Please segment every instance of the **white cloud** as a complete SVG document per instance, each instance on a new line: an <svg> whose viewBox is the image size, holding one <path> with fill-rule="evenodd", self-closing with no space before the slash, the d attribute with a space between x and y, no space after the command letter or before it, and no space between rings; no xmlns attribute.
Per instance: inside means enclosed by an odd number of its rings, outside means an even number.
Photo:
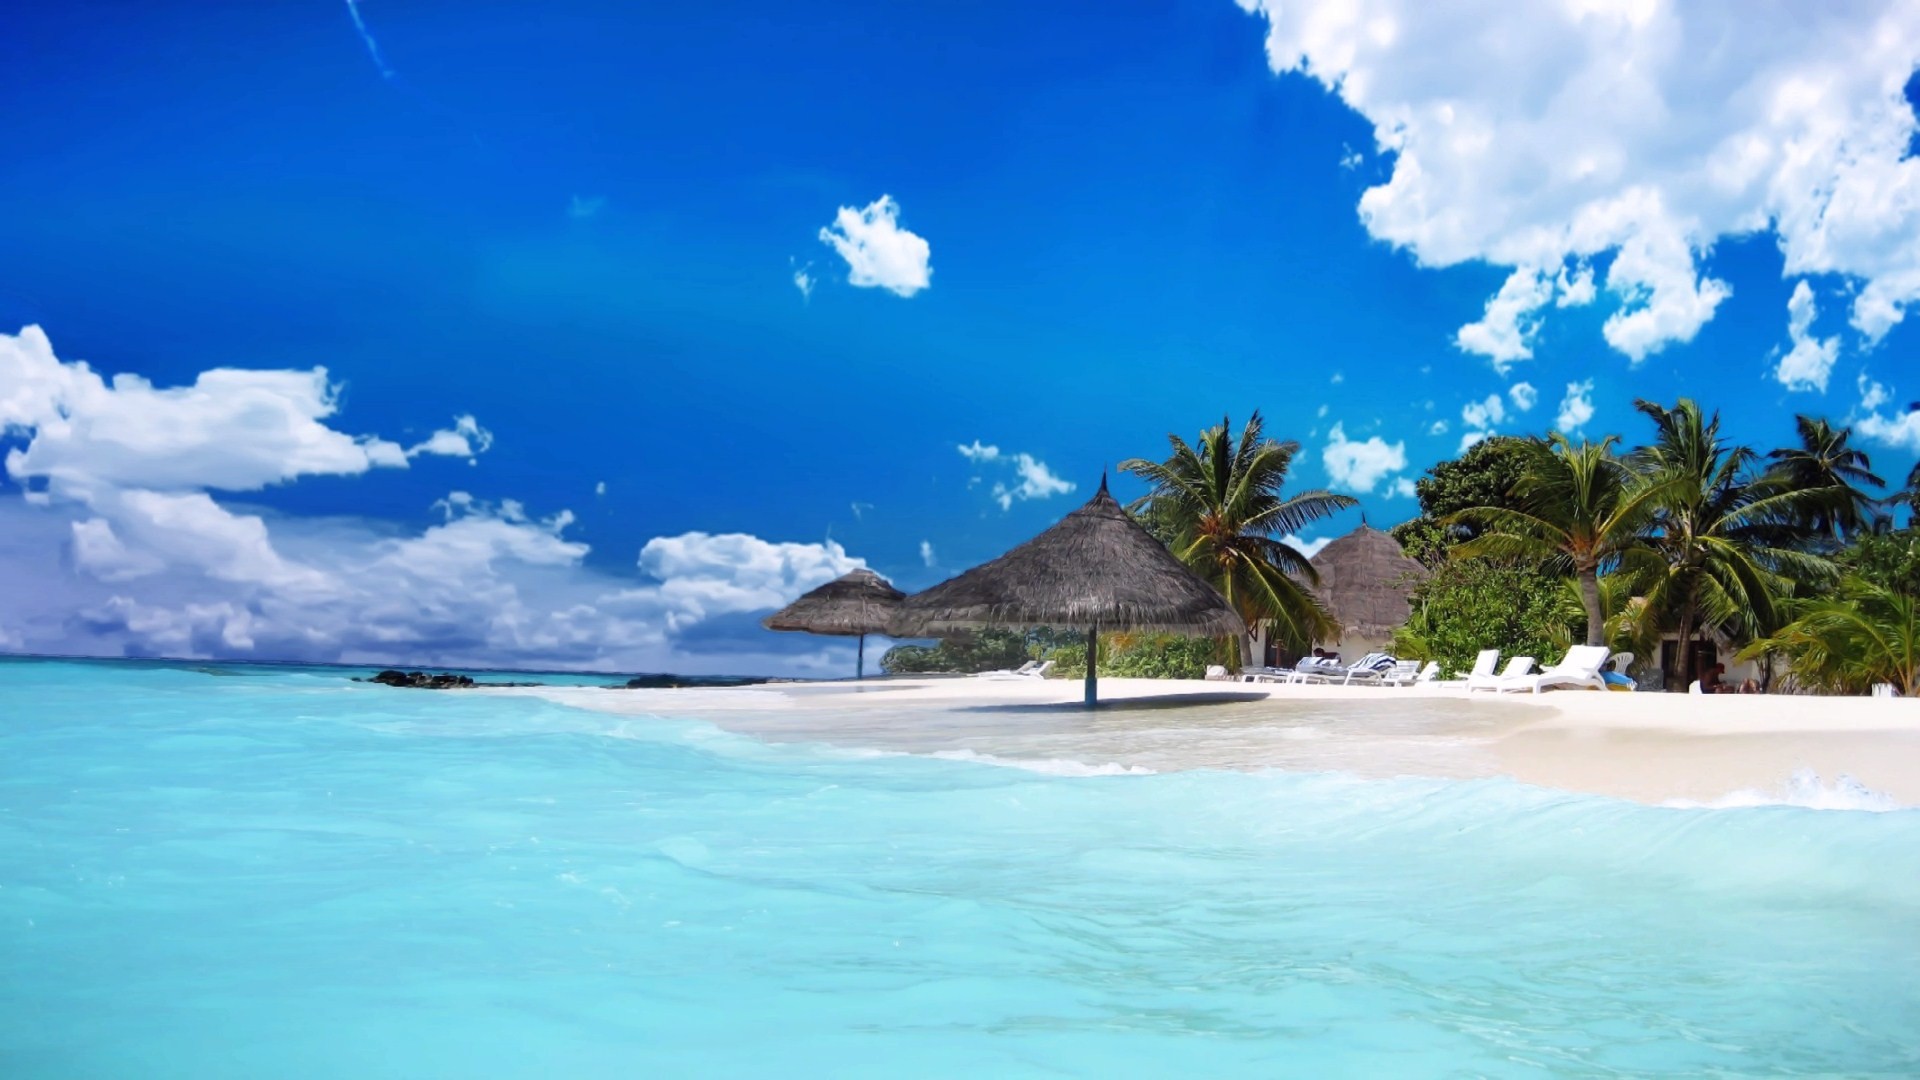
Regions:
<svg viewBox="0 0 1920 1080"><path fill-rule="evenodd" d="M1776 379L1789 390L1825 392L1831 371L1837 359L1839 346L1839 337L1815 338L1810 331L1817 314L1816 300L1808 283L1803 280L1798 282L1788 302L1790 350L1781 358L1775 373Z"/></svg>
<svg viewBox="0 0 1920 1080"><path fill-rule="evenodd" d="M1530 411L1537 402L1539 392L1528 382L1519 382L1509 388L1508 396L1516 409L1521 412Z"/></svg>
<svg viewBox="0 0 1920 1080"><path fill-rule="evenodd" d="M1370 121L1393 173L1359 199L1359 217L1372 236L1409 250L1422 265L1444 267L1479 260L1514 271L1480 320L1462 329L1458 344L1504 365L1523 358L1548 292L1543 283L1611 252L1603 286L1623 305L1603 325L1605 340L1635 362L1671 343L1690 341L1731 291L1701 272L1700 255L1721 238L1773 229L1789 276L1836 272L1864 282L1853 303L1852 324L1871 340L1881 337L1920 294L1920 161L1907 154L1917 121L1902 92L1920 59L1920 5L1897 1L1821 9L1818 19L1791 5L1709 0L1683 4L1590 0L1512 5L1419 4L1404 0L1238 0L1266 19L1269 66L1313 78ZM1586 299L1578 268L1560 293L1568 305Z"/></svg>
<svg viewBox="0 0 1920 1080"><path fill-rule="evenodd" d="M1443 435L1449 430L1449 425L1447 421L1442 418L1433 422L1429 429L1429 434L1434 436Z"/></svg>
<svg viewBox="0 0 1920 1080"><path fill-rule="evenodd" d="M1455 454L1463 453L1475 445L1491 437L1492 433L1484 430L1463 431Z"/></svg>
<svg viewBox="0 0 1920 1080"><path fill-rule="evenodd" d="M1343 143L1342 150L1342 155L1339 162L1342 169L1350 171L1357 168L1364 163L1364 156L1349 145Z"/></svg>
<svg viewBox="0 0 1920 1080"><path fill-rule="evenodd" d="M1334 372L1330 378L1330 383L1336 385L1340 384L1344 382L1344 374L1340 372Z"/></svg>
<svg viewBox="0 0 1920 1080"><path fill-rule="evenodd" d="M848 282L859 287L882 287L902 297L909 297L930 286L930 245L925 239L898 225L899 206L890 196L884 195L863 209L840 207L832 226L819 230L819 239L833 248L849 264Z"/></svg>
<svg viewBox="0 0 1920 1080"><path fill-rule="evenodd" d="M848 648L764 634L749 616L755 605L773 606L860 563L834 544L774 544L751 537L690 534L651 541L640 556L651 585L584 565L588 545L565 538L574 516L565 510L537 519L513 499L492 503L455 491L435 505L444 520L418 531L352 519L290 517L226 504L215 493L248 491L310 475L352 476L377 467L405 468L410 454L479 454L492 437L469 415L409 450L384 439L344 434L328 424L338 405L324 372L208 370L187 386L161 389L134 375L105 380L84 364L60 362L37 328L0 336L0 426L18 446L8 455L7 474L30 490L0 501L0 581L8 582L6 647L66 653L254 657L449 666L520 664L611 669L805 671L851 659Z"/></svg>
<svg viewBox="0 0 1920 1080"><path fill-rule="evenodd" d="M1323 404L1318 407L1315 417L1324 418L1328 415L1329 409L1329 405Z"/></svg>
<svg viewBox="0 0 1920 1080"><path fill-rule="evenodd" d="M1387 490L1390 495L1411 498L1415 497L1417 493L1415 484L1412 479L1404 477L1395 478Z"/></svg>
<svg viewBox="0 0 1920 1080"><path fill-rule="evenodd" d="M1337 422L1331 430L1322 454L1323 464L1329 476L1331 486L1359 493L1371 492L1382 479L1407 467L1403 441L1389 444L1376 434L1363 441L1352 441L1346 438L1342 424Z"/></svg>
<svg viewBox="0 0 1920 1080"><path fill-rule="evenodd" d="M1556 295L1555 306L1561 308L1584 306L1592 302L1597 297L1593 272L1590 266L1580 263L1570 277L1567 268L1563 267L1556 278L1555 289Z"/></svg>
<svg viewBox="0 0 1920 1080"><path fill-rule="evenodd" d="M607 486L605 481L600 481L596 483L594 491L595 495L602 497L606 495L607 491Z"/></svg>
<svg viewBox="0 0 1920 1080"><path fill-rule="evenodd" d="M1003 510L1009 510L1016 499L1023 501L1048 498L1056 494L1065 494L1074 490L1076 485L1053 474L1046 464L1025 453L1018 453L1013 459L1020 484L1011 487L997 482L993 488L993 494Z"/></svg>
<svg viewBox="0 0 1920 1080"><path fill-rule="evenodd" d="M397 444L371 436L351 436L322 423L337 411L337 393L321 367L307 371L214 369L200 373L192 385L160 389L135 374L116 375L109 383L83 362L58 361L45 334L34 325L15 335L0 334L0 429L31 435L25 447L9 451L5 469L16 482L39 480L79 495L105 488L255 490L308 475L354 475L378 467L405 467L407 454Z"/></svg>
<svg viewBox="0 0 1920 1080"><path fill-rule="evenodd" d="M1310 560L1333 541L1333 537L1320 537L1308 540L1290 532L1282 537L1283 542L1293 547Z"/></svg>
<svg viewBox="0 0 1920 1080"><path fill-rule="evenodd" d="M1594 408L1591 397L1595 381L1590 379L1580 382L1571 382L1566 385L1566 391L1558 410L1556 426L1560 432L1570 435L1580 431L1594 416Z"/></svg>
<svg viewBox="0 0 1920 1080"><path fill-rule="evenodd" d="M1879 413L1877 409L1893 400L1893 390L1861 374L1857 383L1861 398L1859 407L1861 415L1852 422L1853 429L1864 437L1884 445L1920 453L1920 409L1909 409L1904 412Z"/></svg>
<svg viewBox="0 0 1920 1080"><path fill-rule="evenodd" d="M995 482L990 489L991 496L1005 510L1010 510L1012 502L1048 498L1054 495L1071 493L1077 485L1056 476L1047 465L1027 453L1005 453L996 445L986 445L976 439L970 444L957 445L959 453L976 464L999 463L1012 466L1019 483ZM970 488L980 483L982 478L975 476L969 483Z"/></svg>
<svg viewBox="0 0 1920 1080"><path fill-rule="evenodd" d="M1481 429L1490 429L1504 420L1506 415L1506 409L1501 397L1496 394L1491 394L1483 400L1469 403L1464 406L1461 414L1463 423L1466 427Z"/></svg>
<svg viewBox="0 0 1920 1080"><path fill-rule="evenodd" d="M479 425L473 415L462 415L455 418L455 426L451 429L436 430L429 438L408 449L405 456L411 458L426 454L465 458L471 463L477 455L490 449L493 443L493 434Z"/></svg>
<svg viewBox="0 0 1920 1080"><path fill-rule="evenodd" d="M1552 284L1546 275L1531 267L1514 270L1496 294L1487 301L1482 318L1459 328L1455 341L1459 349L1488 356L1498 371L1505 373L1514 362L1532 358L1530 342L1539 322L1533 314L1552 297Z"/></svg>
<svg viewBox="0 0 1920 1080"><path fill-rule="evenodd" d="M804 266L795 266L792 273L792 282L806 300L810 300L811 294L816 284L816 279L811 273L813 263L810 262Z"/></svg>
<svg viewBox="0 0 1920 1080"><path fill-rule="evenodd" d="M936 564L936 557L934 549L930 541L922 539L919 546L919 553L924 565L932 569Z"/></svg>

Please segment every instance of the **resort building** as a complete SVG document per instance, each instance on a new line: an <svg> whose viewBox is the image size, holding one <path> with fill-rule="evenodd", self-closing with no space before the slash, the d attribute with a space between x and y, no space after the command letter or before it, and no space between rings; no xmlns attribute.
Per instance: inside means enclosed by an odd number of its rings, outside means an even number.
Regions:
<svg viewBox="0 0 1920 1080"><path fill-rule="evenodd" d="M1410 614L1409 596L1413 588L1428 576L1427 568L1406 554L1394 537L1363 522L1357 529L1332 541L1310 560L1320 578L1317 594L1341 627L1339 638L1316 643L1343 656L1358 657L1370 651L1385 650L1395 630L1405 624ZM1256 636L1256 652L1268 665L1285 666L1297 659L1269 639L1264 625Z"/></svg>

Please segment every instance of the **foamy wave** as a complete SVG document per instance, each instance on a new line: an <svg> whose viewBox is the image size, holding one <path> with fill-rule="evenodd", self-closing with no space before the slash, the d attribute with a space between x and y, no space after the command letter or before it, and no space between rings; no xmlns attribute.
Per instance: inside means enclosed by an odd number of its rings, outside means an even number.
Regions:
<svg viewBox="0 0 1920 1080"><path fill-rule="evenodd" d="M1048 775L1080 777L1130 775L1155 775L1157 771L1141 766L1132 766L1116 763L1094 764L1068 759L1034 759L1010 758L963 749L946 751L937 751L922 755L939 759L1014 768Z"/></svg>
<svg viewBox="0 0 1920 1080"><path fill-rule="evenodd" d="M1841 774L1830 787L1812 769L1797 769L1790 777L1784 793L1765 792L1753 789L1742 789L1710 801L1668 800L1662 805L1675 808L1704 809L1748 808L1770 806L1791 806L1811 809L1883 812L1906 809L1889 795L1874 791L1851 775Z"/></svg>

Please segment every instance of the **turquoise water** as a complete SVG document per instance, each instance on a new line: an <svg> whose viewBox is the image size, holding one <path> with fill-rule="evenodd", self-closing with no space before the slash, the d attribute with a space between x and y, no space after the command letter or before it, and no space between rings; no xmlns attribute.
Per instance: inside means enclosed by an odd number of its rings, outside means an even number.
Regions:
<svg viewBox="0 0 1920 1080"><path fill-rule="evenodd" d="M1367 1076L1915 1075L1920 1067L1920 812L1654 808L1491 781L1364 781L1336 776L1220 773L1063 777L964 762L757 743L691 720L608 717L523 699L376 688L309 671L230 679L166 667L0 663L0 1076L27 1077L1238 1075Z"/></svg>

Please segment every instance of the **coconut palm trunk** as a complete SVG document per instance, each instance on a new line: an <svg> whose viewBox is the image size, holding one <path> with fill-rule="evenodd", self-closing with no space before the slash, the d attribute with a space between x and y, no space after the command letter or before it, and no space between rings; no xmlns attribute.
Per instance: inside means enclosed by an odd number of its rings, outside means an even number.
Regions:
<svg viewBox="0 0 1920 1080"><path fill-rule="evenodd" d="M1598 578L1598 565L1582 565L1578 570L1579 587L1587 624L1585 644L1589 646L1605 645L1605 618Z"/></svg>

